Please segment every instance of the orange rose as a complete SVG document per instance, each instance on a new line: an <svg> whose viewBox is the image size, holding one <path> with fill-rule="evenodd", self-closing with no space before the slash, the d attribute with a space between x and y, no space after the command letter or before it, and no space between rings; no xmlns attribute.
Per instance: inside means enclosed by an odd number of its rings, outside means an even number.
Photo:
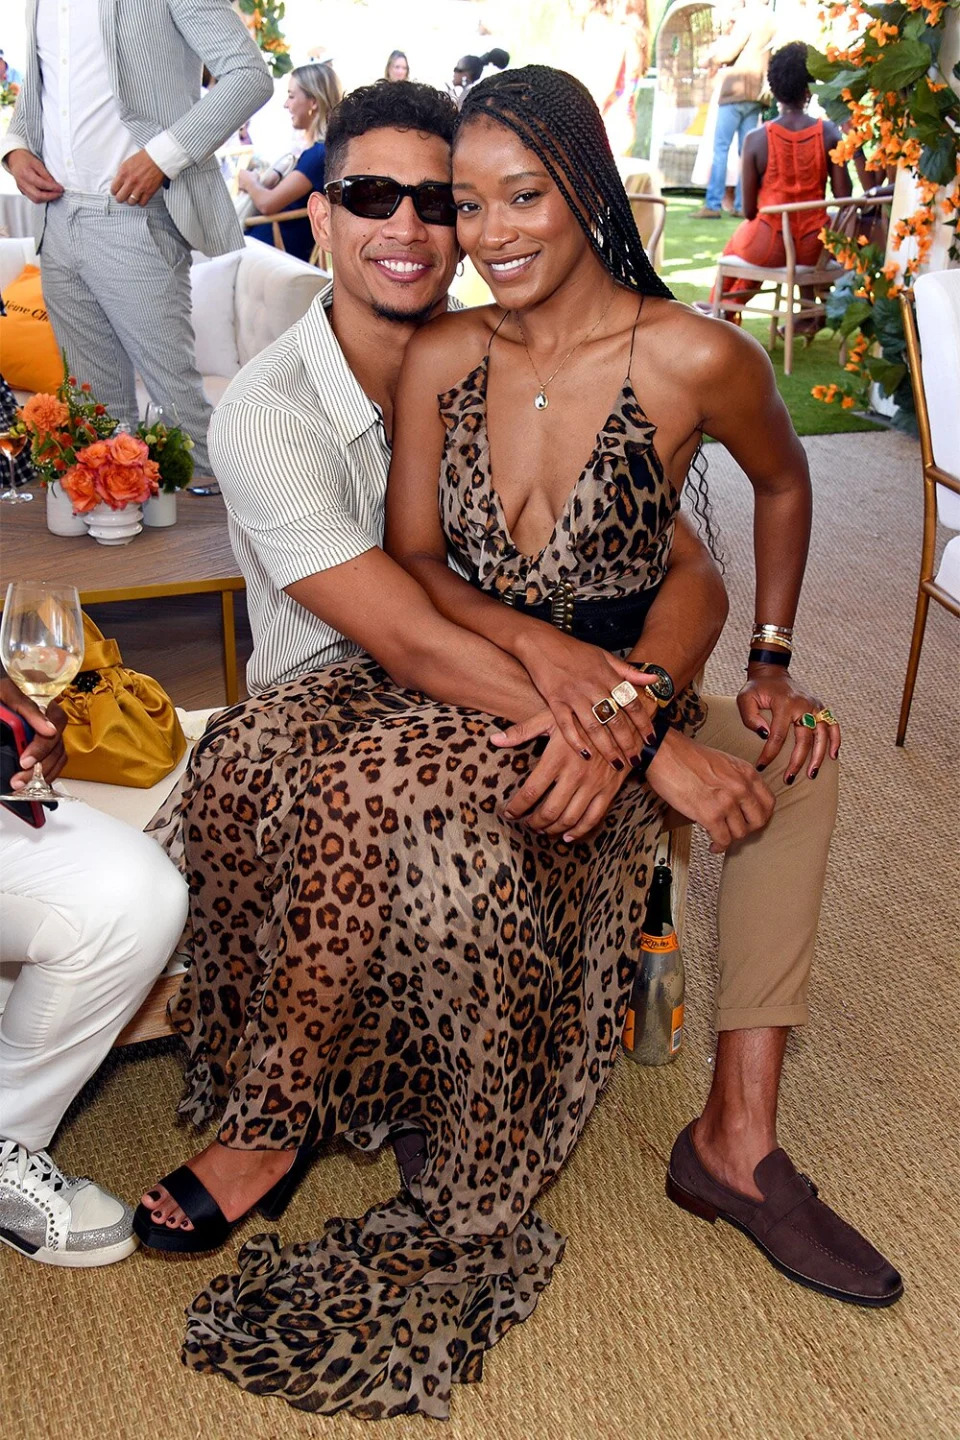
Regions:
<svg viewBox="0 0 960 1440"><path fill-rule="evenodd" d="M95 442L77 452L77 462L93 472L108 462L110 458L109 448L106 441L101 440Z"/></svg>
<svg viewBox="0 0 960 1440"><path fill-rule="evenodd" d="M37 393L26 402L20 411L20 415L26 427L39 437L56 432L66 424L69 418L69 412L67 406L55 396L45 393Z"/></svg>
<svg viewBox="0 0 960 1440"><path fill-rule="evenodd" d="M139 465L108 464L97 472L97 487L103 500L114 509L119 509L128 504L141 503L148 499L151 492L149 483L144 474L143 467Z"/></svg>
<svg viewBox="0 0 960 1440"><path fill-rule="evenodd" d="M108 441L111 461L117 466L140 466L148 456L148 448L143 440L122 431Z"/></svg>
<svg viewBox="0 0 960 1440"><path fill-rule="evenodd" d="M77 464L64 474L60 483L71 501L75 512L81 514L90 513L101 501L101 496L96 485L97 471L88 469L83 465Z"/></svg>

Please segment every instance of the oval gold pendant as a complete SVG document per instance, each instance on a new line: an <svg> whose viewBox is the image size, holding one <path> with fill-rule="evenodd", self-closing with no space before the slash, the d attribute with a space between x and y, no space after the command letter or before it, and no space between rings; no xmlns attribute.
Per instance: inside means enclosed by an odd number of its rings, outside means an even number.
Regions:
<svg viewBox="0 0 960 1440"><path fill-rule="evenodd" d="M545 410L548 406L549 400L542 388L535 398L533 403L535 408L539 410Z"/></svg>

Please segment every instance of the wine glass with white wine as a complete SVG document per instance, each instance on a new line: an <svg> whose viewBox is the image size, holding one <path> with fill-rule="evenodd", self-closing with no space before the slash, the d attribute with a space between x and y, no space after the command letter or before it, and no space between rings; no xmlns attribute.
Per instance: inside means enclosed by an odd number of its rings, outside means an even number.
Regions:
<svg viewBox="0 0 960 1440"><path fill-rule="evenodd" d="M25 433L17 433L10 429L0 431L0 450L6 458L8 470L7 485L0 493L0 502L15 504L32 501L34 497L29 491L19 489L16 484L15 461L26 445L28 437Z"/></svg>
<svg viewBox="0 0 960 1440"><path fill-rule="evenodd" d="M77 589L73 586L41 581L15 581L8 586L0 633L0 660L10 679L43 710L73 679L81 668L84 651L83 621ZM4 800L48 802L75 798L53 790L43 775L40 762L34 766L33 777L22 790L0 796Z"/></svg>

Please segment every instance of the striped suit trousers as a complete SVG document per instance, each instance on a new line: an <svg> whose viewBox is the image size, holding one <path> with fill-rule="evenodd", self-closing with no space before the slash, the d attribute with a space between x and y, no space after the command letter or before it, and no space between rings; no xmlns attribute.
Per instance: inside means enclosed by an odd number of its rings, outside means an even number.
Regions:
<svg viewBox="0 0 960 1440"><path fill-rule="evenodd" d="M144 207L121 204L108 195L83 195L69 192L49 206L41 247L43 295L57 341L78 381L89 381L95 396L117 419L133 428L139 420L134 378L137 370L153 403L162 407L167 424L178 424L193 438L195 467L198 474L210 474L206 437L211 413L195 363L195 339L191 320L190 249L173 223L159 194Z"/></svg>

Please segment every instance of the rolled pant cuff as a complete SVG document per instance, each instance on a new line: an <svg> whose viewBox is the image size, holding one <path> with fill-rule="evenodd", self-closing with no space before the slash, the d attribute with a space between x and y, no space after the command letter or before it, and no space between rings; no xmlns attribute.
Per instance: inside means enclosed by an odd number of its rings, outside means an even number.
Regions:
<svg viewBox="0 0 960 1440"><path fill-rule="evenodd" d="M795 1027L807 1024L809 1020L809 1007L805 1004L795 1004L788 1006L773 1006L734 1010L719 1010L716 1016L716 1027L718 1031L763 1028Z"/></svg>

